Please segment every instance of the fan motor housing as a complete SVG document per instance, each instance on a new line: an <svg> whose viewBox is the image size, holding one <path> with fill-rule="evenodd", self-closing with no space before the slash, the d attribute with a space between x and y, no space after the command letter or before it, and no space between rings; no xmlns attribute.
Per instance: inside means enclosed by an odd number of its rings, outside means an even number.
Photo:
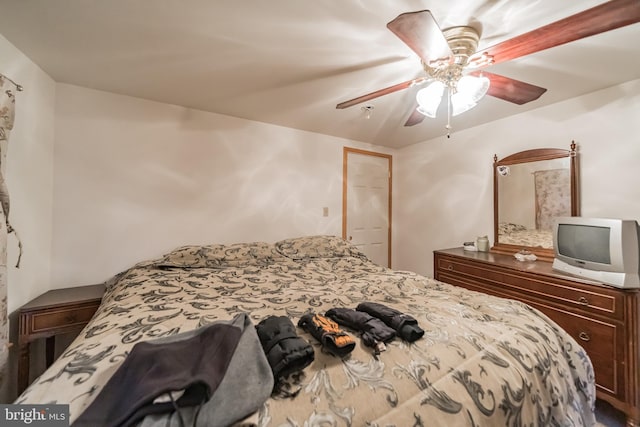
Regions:
<svg viewBox="0 0 640 427"><path fill-rule="evenodd" d="M443 30L444 35L454 56L454 63L463 66L467 64L469 57L475 53L479 42L480 36L479 32L475 28L468 26L455 26Z"/></svg>

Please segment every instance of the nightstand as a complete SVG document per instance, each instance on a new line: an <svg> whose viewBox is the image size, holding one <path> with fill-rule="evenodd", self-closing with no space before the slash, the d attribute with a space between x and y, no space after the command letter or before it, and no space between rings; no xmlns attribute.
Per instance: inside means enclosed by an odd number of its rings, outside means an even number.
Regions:
<svg viewBox="0 0 640 427"><path fill-rule="evenodd" d="M90 320L99 306L105 289L104 284L50 290L26 304L19 309L18 330L18 347L19 351L18 372L18 394L22 393L29 384L30 343L37 339L46 338L46 351L45 358L47 368L53 363L54 357L56 335L72 332L79 332Z"/></svg>

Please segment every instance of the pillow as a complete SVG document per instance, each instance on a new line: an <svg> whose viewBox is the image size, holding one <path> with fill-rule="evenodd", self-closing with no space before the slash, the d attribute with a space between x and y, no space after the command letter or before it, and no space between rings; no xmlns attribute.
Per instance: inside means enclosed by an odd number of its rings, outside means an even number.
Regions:
<svg viewBox="0 0 640 427"><path fill-rule="evenodd" d="M262 242L255 242L251 243L239 243L227 245L219 244L202 246L198 245L185 246L180 247L165 255L156 265L166 267L177 267L198 268L202 267L213 268L257 266L266 266L274 262L288 260L275 250L273 245Z"/></svg>
<svg viewBox="0 0 640 427"><path fill-rule="evenodd" d="M501 235L508 234L519 231L523 231L527 229L525 226L518 224L503 222L499 224L499 234Z"/></svg>
<svg viewBox="0 0 640 427"><path fill-rule="evenodd" d="M292 259L319 258L348 257L348 256L361 257L365 256L357 248L340 237L327 235L318 235L316 236L307 236L282 240L275 243L276 250L281 254Z"/></svg>

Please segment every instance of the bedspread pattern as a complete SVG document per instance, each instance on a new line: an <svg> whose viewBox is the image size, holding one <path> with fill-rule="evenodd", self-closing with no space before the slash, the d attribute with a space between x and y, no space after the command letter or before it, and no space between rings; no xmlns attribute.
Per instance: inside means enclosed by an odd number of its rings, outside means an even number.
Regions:
<svg viewBox="0 0 640 427"><path fill-rule="evenodd" d="M499 243L504 244L509 244L523 247L524 248L538 248L553 249L553 233L547 230L526 229L510 232L512 233L499 234Z"/></svg>
<svg viewBox="0 0 640 427"><path fill-rule="evenodd" d="M287 315L295 322L308 311L323 313L331 307L355 307L362 301L377 301L414 316L425 331L424 337L411 345L397 338L377 357L359 341L352 355L342 360L325 353L316 340L299 328L299 334L313 344L317 356L300 379L300 392L293 398L269 398L260 412L260 426L488 426L589 426L594 423L593 406L595 398L594 373L585 351L568 335L544 315L522 303L468 291L409 272L386 269L353 252L326 253L316 256L278 257L269 252L270 262L228 266L216 260L215 267L204 267L197 262L184 266L162 259L138 264L110 281L101 306L89 324L61 357L23 393L16 403L69 403L72 421L88 405L125 358L134 343L197 328L218 319L229 319L239 313L248 313L255 324L268 315Z"/></svg>

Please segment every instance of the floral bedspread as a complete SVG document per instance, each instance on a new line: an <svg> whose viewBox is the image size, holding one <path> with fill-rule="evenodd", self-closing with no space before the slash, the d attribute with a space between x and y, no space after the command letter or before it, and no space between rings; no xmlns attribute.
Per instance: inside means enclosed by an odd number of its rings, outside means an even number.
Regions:
<svg viewBox="0 0 640 427"><path fill-rule="evenodd" d="M157 260L143 262L109 280L101 306L89 324L58 360L19 397L16 403L69 403L72 421L87 407L136 343L197 328L219 319L230 319L238 313L247 313L255 324L268 315L288 315L294 323L306 312L323 313L333 307L355 307L362 301L377 301L416 317L426 334L411 345L397 338L377 357L350 331L359 345L343 360L324 352L319 342L299 328L298 333L314 345L315 359L298 380L299 392L292 397L271 396L259 412L259 426L592 426L595 421L593 410L595 399L594 371L584 350L567 334L544 315L522 303L465 290L406 271L397 271L377 266L343 240L328 235L284 240L275 244L255 243L180 248Z"/></svg>
<svg viewBox="0 0 640 427"><path fill-rule="evenodd" d="M499 234L499 243L506 244L519 245L525 247L539 247L549 249L553 249L553 235L551 231L545 230L525 229L523 230L519 230L504 234Z"/></svg>

